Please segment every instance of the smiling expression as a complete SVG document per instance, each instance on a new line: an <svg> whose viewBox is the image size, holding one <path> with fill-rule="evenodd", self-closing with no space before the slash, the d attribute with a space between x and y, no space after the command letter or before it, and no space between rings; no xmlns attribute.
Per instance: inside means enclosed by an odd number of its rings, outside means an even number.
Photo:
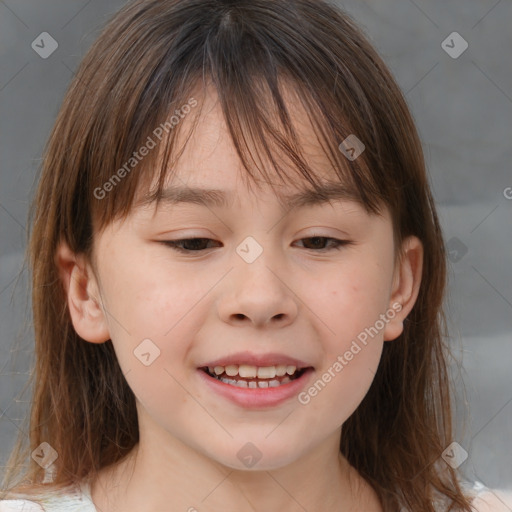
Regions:
<svg viewBox="0 0 512 512"><path fill-rule="evenodd" d="M95 274L91 287L100 301L104 335L92 336L72 310L75 328L83 338L94 343L111 339L121 368L136 397L140 428L152 428L227 466L245 469L238 452L250 442L262 455L258 468L281 467L341 432L341 426L363 399L376 373L384 341L394 339L400 332L405 310L386 323L340 370L335 364L365 329L371 328L401 295L396 274L392 222L387 208L379 215L371 215L340 186L330 188L331 201L319 201L301 193L304 188L282 187L282 201L264 183L255 194L243 184L241 166L213 93L204 98L204 113L185 148L158 209L151 202L135 208L125 220L113 222L94 238ZM319 153L311 127L300 125L304 153L329 185L335 184L326 157ZM328 372L332 376L306 405L297 398Z"/></svg>

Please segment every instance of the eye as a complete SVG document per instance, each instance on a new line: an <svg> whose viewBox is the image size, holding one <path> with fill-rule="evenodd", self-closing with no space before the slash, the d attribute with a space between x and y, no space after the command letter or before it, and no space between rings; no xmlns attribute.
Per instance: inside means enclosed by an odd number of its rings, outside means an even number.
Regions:
<svg viewBox="0 0 512 512"><path fill-rule="evenodd" d="M187 238L189 239L169 240L161 241L166 245L179 252L187 254L203 251L207 249L208 242L215 242L214 240L207 238ZM351 242L347 240L341 240L329 237L315 236L300 239L300 241L312 241L305 244L314 246L312 247L305 247L306 249L310 249L316 252L325 252L331 250L338 250L343 246L351 244ZM319 247L325 245L325 242L330 242L331 247Z"/></svg>
<svg viewBox="0 0 512 512"><path fill-rule="evenodd" d="M314 236L312 237L304 238L299 241L311 241L310 245L314 246L305 248L316 250L316 252L325 252L331 250L339 250L343 246L348 245L352 242L345 240L340 240L335 238L319 236ZM323 246L325 242L331 242L331 247L318 247L319 245Z"/></svg>
<svg viewBox="0 0 512 512"><path fill-rule="evenodd" d="M179 252L185 253L198 252L203 251L208 247L205 247L205 242L213 241L212 239L206 238L188 238L190 239L169 240L163 241L164 244L169 246L173 249Z"/></svg>

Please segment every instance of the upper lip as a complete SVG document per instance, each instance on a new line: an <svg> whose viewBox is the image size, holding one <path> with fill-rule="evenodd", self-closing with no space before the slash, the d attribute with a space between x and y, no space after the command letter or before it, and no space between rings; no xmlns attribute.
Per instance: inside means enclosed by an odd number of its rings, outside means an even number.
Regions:
<svg viewBox="0 0 512 512"><path fill-rule="evenodd" d="M283 354L275 353L256 354L248 352L241 352L210 361L200 366L201 367L208 367L236 365L247 365L261 367L266 367L280 365L295 366L299 369L311 367L309 364L296 358L291 357Z"/></svg>

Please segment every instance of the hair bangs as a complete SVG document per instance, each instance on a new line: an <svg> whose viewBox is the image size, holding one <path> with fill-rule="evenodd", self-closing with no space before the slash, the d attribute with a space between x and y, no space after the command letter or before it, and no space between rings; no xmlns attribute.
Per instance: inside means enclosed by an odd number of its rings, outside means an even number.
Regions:
<svg viewBox="0 0 512 512"><path fill-rule="evenodd" d="M318 140L312 142L320 147L330 164L327 174L327 182L343 183L352 198L360 203L368 213L379 214L385 198L378 180L379 167L367 159L364 152L351 162L340 150L340 143L356 131L360 134L366 132L350 112L342 108L346 103L335 96L341 92L334 87L331 93L325 88L318 94L316 84L308 82L298 71L298 61L294 65L283 59L280 53L257 42L251 45L251 52L245 53L238 50L249 45L246 39L234 42L223 37L219 33L211 35L181 59L161 60L159 66L151 71L130 122L133 128L117 164L122 167L134 159L132 155L148 141L158 138L156 150L149 153L140 164L101 204L97 200L92 212L98 231L114 219L127 217L133 207L159 201L165 184L173 179L173 171L201 117L203 97L207 88L212 86L217 96L232 142L246 172L242 177L247 187L262 181L272 188L283 205L274 178L295 187L312 189L321 194L326 174L309 162L302 149L304 141L300 138L294 122L296 113L300 110L305 114ZM187 97L193 97L200 104L199 109L175 125L162 136L162 128L185 105ZM190 125L182 144L178 144L184 125ZM103 173L98 179L103 183L110 179Z"/></svg>

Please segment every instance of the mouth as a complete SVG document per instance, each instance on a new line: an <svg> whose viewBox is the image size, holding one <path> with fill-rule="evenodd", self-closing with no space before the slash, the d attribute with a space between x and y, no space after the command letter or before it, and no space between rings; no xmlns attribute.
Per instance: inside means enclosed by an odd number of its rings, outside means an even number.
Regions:
<svg viewBox="0 0 512 512"><path fill-rule="evenodd" d="M275 388L288 384L295 380L300 378L310 367L304 367L300 368L294 365L255 366L244 364L232 364L225 366L208 366L199 368L210 377L233 387L252 389Z"/></svg>
<svg viewBox="0 0 512 512"><path fill-rule="evenodd" d="M229 355L215 360L206 361L197 367L200 385L213 392L213 396L229 401L242 408L247 409L267 410L293 400L308 384L314 376L314 367L303 361L283 354L275 353L256 354L247 351Z"/></svg>

